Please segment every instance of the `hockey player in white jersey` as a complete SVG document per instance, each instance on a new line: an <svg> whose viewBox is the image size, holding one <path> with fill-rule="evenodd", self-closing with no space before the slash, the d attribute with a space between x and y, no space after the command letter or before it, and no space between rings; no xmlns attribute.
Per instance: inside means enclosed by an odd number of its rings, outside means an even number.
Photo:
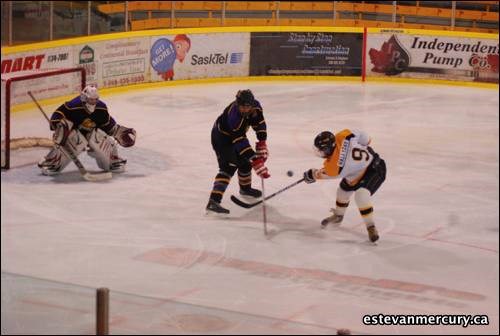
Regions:
<svg viewBox="0 0 500 336"><path fill-rule="evenodd" d="M354 130L345 129L335 135L326 130L317 135L314 141L314 147L317 155L325 159L323 167L319 169L310 169L304 172L304 179L306 183L312 183L320 179L342 178L337 190L336 207L332 210L332 215L324 219L321 224L324 229L330 223L341 224L351 196L355 193L355 201L366 225L370 241L374 242L380 239L373 218L373 207L371 203L371 197L378 189L385 180L386 172L385 162L369 145L371 140L366 133Z"/></svg>

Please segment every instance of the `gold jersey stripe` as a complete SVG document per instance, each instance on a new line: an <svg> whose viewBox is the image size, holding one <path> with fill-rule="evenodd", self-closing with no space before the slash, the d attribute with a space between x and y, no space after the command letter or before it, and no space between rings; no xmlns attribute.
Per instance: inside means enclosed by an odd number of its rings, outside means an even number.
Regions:
<svg viewBox="0 0 500 336"><path fill-rule="evenodd" d="M214 194L218 194L223 195L224 193L224 192L216 190L212 190L212 192L210 193Z"/></svg>
<svg viewBox="0 0 500 336"><path fill-rule="evenodd" d="M249 150L252 150L251 147L247 147L238 153L241 155Z"/></svg>
<svg viewBox="0 0 500 336"><path fill-rule="evenodd" d="M233 144L239 141L240 140L245 138L246 137L242 136L240 137L239 137L233 140L232 142Z"/></svg>

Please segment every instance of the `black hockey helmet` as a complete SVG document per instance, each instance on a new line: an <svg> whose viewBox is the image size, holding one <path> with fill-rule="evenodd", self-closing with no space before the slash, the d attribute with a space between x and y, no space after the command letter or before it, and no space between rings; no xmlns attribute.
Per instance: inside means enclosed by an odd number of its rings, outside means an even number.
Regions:
<svg viewBox="0 0 500 336"><path fill-rule="evenodd" d="M317 135L314 141L314 147L317 155L323 158L326 158L332 155L335 147L335 138L334 134L328 131L323 131Z"/></svg>
<svg viewBox="0 0 500 336"><path fill-rule="evenodd" d="M244 90L239 90L237 93L236 97L236 101L239 106L253 106L255 99L253 93L248 89Z"/></svg>

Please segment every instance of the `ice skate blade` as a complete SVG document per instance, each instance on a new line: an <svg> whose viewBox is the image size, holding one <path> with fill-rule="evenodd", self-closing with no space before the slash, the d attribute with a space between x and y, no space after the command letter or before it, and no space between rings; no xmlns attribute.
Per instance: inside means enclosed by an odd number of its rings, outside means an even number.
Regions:
<svg viewBox="0 0 500 336"><path fill-rule="evenodd" d="M256 202L254 201L259 200L263 198L261 196L257 197L254 197L250 195L239 194L239 195L241 199L246 201L249 202Z"/></svg>
<svg viewBox="0 0 500 336"><path fill-rule="evenodd" d="M205 210L205 214L207 217L222 218L226 218L231 214L229 213L222 213L216 212L209 210Z"/></svg>

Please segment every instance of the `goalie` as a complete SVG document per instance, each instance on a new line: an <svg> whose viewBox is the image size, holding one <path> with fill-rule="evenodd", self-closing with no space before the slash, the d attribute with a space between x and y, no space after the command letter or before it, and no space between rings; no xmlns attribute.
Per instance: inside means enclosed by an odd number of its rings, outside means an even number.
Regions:
<svg viewBox="0 0 500 336"><path fill-rule="evenodd" d="M135 143L136 133L134 129L118 125L108 112L106 104L99 99L98 89L94 86L87 85L78 97L62 105L52 114L50 122L50 129L54 131L53 136L54 146L38 165L44 175L52 175L60 173L72 160L61 151L61 146L71 151L77 156L87 149L87 154L96 160L97 164L102 170L119 173L125 171L126 160L118 156L117 142L124 147L132 147Z"/></svg>

